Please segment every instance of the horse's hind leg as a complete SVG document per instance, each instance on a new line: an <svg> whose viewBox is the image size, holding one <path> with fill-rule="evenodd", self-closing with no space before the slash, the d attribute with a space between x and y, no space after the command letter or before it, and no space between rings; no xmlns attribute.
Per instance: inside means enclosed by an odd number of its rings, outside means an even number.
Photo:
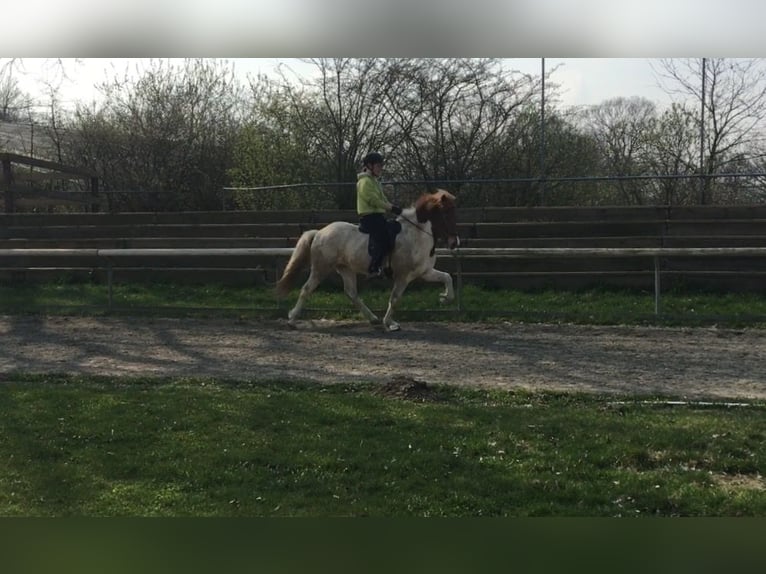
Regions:
<svg viewBox="0 0 766 574"><path fill-rule="evenodd" d="M378 324L380 320L366 305L358 296L356 273L350 269L344 267L337 270L342 278L344 286L344 292L358 308L368 321L373 324Z"/></svg>
<svg viewBox="0 0 766 574"><path fill-rule="evenodd" d="M288 324L294 326L308 298L314 290L318 287L325 275L312 266L310 274L308 279L301 289L299 297L294 307L288 312Z"/></svg>

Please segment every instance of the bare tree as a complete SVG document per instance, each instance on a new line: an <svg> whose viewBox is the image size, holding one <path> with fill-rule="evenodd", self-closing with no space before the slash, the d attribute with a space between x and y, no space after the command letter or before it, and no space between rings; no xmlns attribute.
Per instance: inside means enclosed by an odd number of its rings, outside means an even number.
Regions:
<svg viewBox="0 0 766 574"><path fill-rule="evenodd" d="M232 165L228 172L231 186L239 188L231 192L231 205L246 209L283 209L306 208L317 209L334 207L336 190L312 189L310 193L300 186L286 188L253 190L248 188L322 181L327 175L327 171L314 155L316 146L314 125L306 126L306 118L311 116L314 105L308 98L301 98L297 101L286 96L279 81L262 75L250 80L252 104L245 122L237 137L234 149Z"/></svg>
<svg viewBox="0 0 766 574"><path fill-rule="evenodd" d="M660 81L666 93L699 103L696 111L690 107L684 108L702 125L704 112L704 133L702 165L698 165L698 173L707 176L726 172L736 166L763 157L766 149L762 122L766 117L766 67L761 59L667 59L661 61ZM713 199L714 181L704 177L699 202L704 203Z"/></svg>
<svg viewBox="0 0 766 574"><path fill-rule="evenodd" d="M411 62L407 67L400 66L389 71L389 79L392 73L403 80L398 85L389 80L386 92L387 110L401 133L402 149L402 161L408 164L408 171L416 173L425 179L465 179L479 176L477 168L503 134L510 129L514 121L535 96L536 80L528 76L522 76L502 68L499 61L494 59L425 59Z"/></svg>
<svg viewBox="0 0 766 574"><path fill-rule="evenodd" d="M676 103L663 111L654 123L648 137L648 161L650 173L668 176L693 176L697 172L699 136L699 126L692 114L689 114L684 106ZM669 177L651 181L655 201L667 205L696 203L699 194L695 192L696 181Z"/></svg>
<svg viewBox="0 0 766 574"><path fill-rule="evenodd" d="M212 209L220 206L220 189L226 185L234 143L241 119L241 90L230 67L223 62L191 58L179 66L166 65L163 61L155 61L138 77L116 78L100 86L105 96L104 105L93 109L79 107L72 125L73 143L69 150L73 163L90 167L100 174L106 189L152 192L143 196L153 198L140 207L158 209ZM133 201L126 195L126 203Z"/></svg>
<svg viewBox="0 0 766 574"><path fill-rule="evenodd" d="M587 131L594 139L603 161L602 169L604 173L619 176L643 175L648 169L649 136L656 121L656 107L654 103L644 98L633 97L629 98L612 98L586 110L584 116ZM645 203L647 199L645 186L639 181L622 179L614 184L623 199L629 203Z"/></svg>
<svg viewBox="0 0 766 574"><path fill-rule="evenodd" d="M31 106L31 99L18 87L18 83L13 76L0 77L0 121L12 122L18 121Z"/></svg>
<svg viewBox="0 0 766 574"><path fill-rule="evenodd" d="M45 87L47 103L47 108L42 117L43 131L47 138L47 143L50 141L52 158L59 162L64 162L64 149L67 144L66 139L67 131L65 127L66 119L66 113L61 104L60 92L61 84L60 80L45 79L43 83Z"/></svg>
<svg viewBox="0 0 766 574"><path fill-rule="evenodd" d="M372 58L359 59L349 58L320 58L305 60L316 66L317 76L308 78L301 78L297 84L283 77L282 89L291 105L298 127L308 140L312 159L327 168L326 179L337 182L353 181L359 167L359 161L369 150L376 149L389 156L396 146L390 122L382 107L382 78L388 64L388 60ZM352 207L354 200L354 187L342 185L336 189L337 204L342 207Z"/></svg>
<svg viewBox="0 0 766 574"><path fill-rule="evenodd" d="M358 161L370 149L380 150L388 159L387 176L392 178L447 179L464 179L480 176L479 169L486 164L484 157L496 151L498 138L507 130L522 108L535 98L535 79L503 69L499 60L489 59L321 59L309 60L317 67L317 76L296 83L284 78L283 87L304 134L314 148L313 158L332 168L325 177L339 182L352 181L358 169ZM338 205L345 208L353 205L353 187L345 186L337 189Z"/></svg>
<svg viewBox="0 0 766 574"><path fill-rule="evenodd" d="M16 72L20 64L17 59L9 59L4 61L0 59L0 121L13 122L17 122L26 115L31 107L31 97L20 89L16 76Z"/></svg>

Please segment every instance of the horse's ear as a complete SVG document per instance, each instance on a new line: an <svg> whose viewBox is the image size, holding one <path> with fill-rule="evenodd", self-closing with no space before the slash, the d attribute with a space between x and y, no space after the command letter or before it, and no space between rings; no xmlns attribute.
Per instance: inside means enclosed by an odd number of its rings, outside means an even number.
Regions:
<svg viewBox="0 0 766 574"><path fill-rule="evenodd" d="M455 203L456 198L454 195L443 189L437 189L434 195L436 195L438 199L442 204L451 205Z"/></svg>

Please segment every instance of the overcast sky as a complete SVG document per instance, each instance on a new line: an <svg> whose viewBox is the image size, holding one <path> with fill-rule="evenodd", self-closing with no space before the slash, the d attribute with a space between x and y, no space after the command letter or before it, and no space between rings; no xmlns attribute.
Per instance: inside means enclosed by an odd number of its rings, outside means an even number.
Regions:
<svg viewBox="0 0 766 574"><path fill-rule="evenodd" d="M87 100L93 97L93 85L105 79L105 61L94 57L237 57L237 68L244 74L271 70L274 59L300 56L479 57L514 57L510 65L529 72L539 72L539 57L546 56L547 69L558 67L550 80L562 85L562 105L590 105L612 97L640 95L659 102L665 97L653 74L650 58L683 57L766 57L763 39L766 3L761 0L469 0L322 0L86 0L27 0L4 4L0 52L5 57L80 57L85 59L71 74L74 81L61 86L68 99ZM117 70L124 70L124 58Z"/></svg>
<svg viewBox="0 0 766 574"><path fill-rule="evenodd" d="M27 0L3 3L0 53L19 56L188 55L224 56L373 55L410 56L496 55L533 57L545 55L576 57L763 56L763 24L766 14L766 4L761 0L419 0L159 0Z"/></svg>
<svg viewBox="0 0 766 574"><path fill-rule="evenodd" d="M659 86L656 78L657 60L642 58L545 58L546 71L552 73L549 81L560 85L561 104L565 106L598 104L607 99L617 97L643 96L660 104L666 103L668 98ZM16 76L23 90L32 94L42 102L48 101L46 82L60 86L60 98L68 105L73 105L75 101L87 104L100 96L95 86L110 78L121 77L126 71L130 73L148 64L148 60L136 58L88 58L63 60L67 78L62 77L56 59L44 58L25 58ZM243 80L261 73L274 74L278 65L287 66L296 73L306 76L316 71L313 65L289 58L234 58L229 60ZM538 76L542 71L540 58L516 58L503 60L509 68Z"/></svg>

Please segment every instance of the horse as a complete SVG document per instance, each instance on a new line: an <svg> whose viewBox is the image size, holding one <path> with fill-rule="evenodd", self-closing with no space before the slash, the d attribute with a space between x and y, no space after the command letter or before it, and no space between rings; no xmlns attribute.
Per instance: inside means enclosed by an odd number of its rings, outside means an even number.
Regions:
<svg viewBox="0 0 766 574"><path fill-rule="evenodd" d="M445 287L439 298L443 304L455 299L451 274L434 269L436 241L445 238L451 251L459 246L455 209L455 196L440 188L431 193L423 193L412 206L404 209L396 219L402 230L396 235L393 250L387 255L394 282L382 323L386 331L397 331L401 326L393 320L394 309L409 283L418 278L431 282L440 282ZM333 270L343 279L344 292L371 324L380 324L380 320L359 297L357 287L357 274L366 275L369 263L369 257L367 248L369 235L361 232L357 224L336 220L319 230L307 230L300 237L276 287L277 296L282 298L287 295L303 269L310 264L310 275L302 287L296 305L288 312L288 324L294 328L308 297Z"/></svg>

